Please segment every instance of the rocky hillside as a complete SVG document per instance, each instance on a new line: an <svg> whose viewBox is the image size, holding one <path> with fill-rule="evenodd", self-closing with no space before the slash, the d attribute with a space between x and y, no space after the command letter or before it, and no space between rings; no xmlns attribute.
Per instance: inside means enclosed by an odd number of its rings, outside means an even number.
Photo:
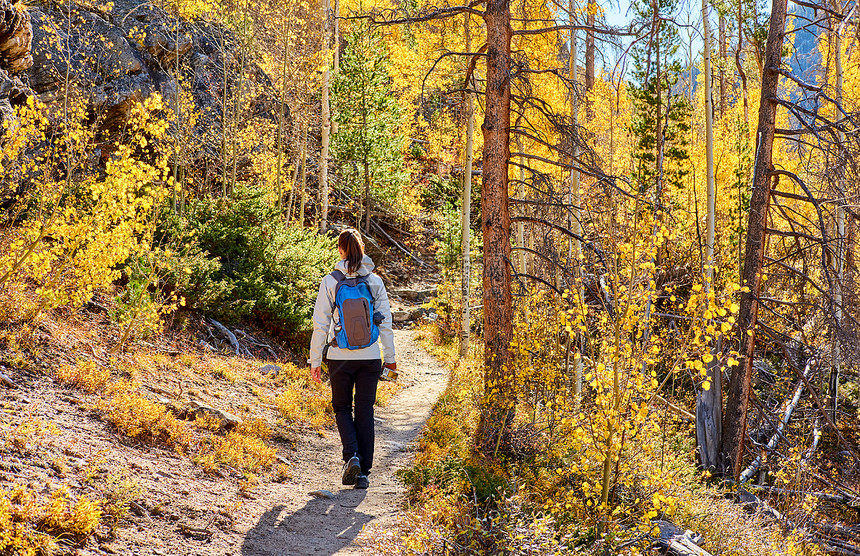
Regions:
<svg viewBox="0 0 860 556"><path fill-rule="evenodd" d="M90 118L104 134L106 146L111 135L121 130L130 109L136 103L155 93L161 93L174 115L172 125L179 121L183 137L190 137L195 146L187 149L185 164L198 165L210 158L215 173L224 123L230 118L262 117L274 121L278 107L272 83L262 70L243 57L236 37L228 30L201 20L185 20L141 0L120 0L104 4L35 1L27 6L7 0L0 0L0 121L14 119L14 107L22 105L32 93L48 106L49 114L62 107L67 89L71 98L86 102ZM106 157L110 149L92 155ZM176 110L177 97L181 99L180 110Z"/></svg>

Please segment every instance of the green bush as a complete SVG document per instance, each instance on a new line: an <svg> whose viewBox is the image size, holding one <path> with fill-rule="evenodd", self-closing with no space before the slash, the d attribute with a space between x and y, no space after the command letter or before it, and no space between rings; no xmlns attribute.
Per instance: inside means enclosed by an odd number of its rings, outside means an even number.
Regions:
<svg viewBox="0 0 860 556"><path fill-rule="evenodd" d="M287 225L276 208L268 205L261 191L250 188L237 190L231 199L205 198L191 201L182 217L169 215L162 222L164 242L180 240L181 244L195 246L176 267L179 273L191 274L195 279L185 278L186 284L183 293L188 304L214 317L230 321L245 318L255 319L275 333L291 337L305 335L309 332L313 307L321 278L332 269L338 258L334 240L318 234L315 230Z"/></svg>

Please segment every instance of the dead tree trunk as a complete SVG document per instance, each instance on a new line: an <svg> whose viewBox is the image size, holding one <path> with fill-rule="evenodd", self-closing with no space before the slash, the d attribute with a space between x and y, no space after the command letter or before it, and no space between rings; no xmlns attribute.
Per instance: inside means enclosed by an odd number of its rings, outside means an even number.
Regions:
<svg viewBox="0 0 860 556"><path fill-rule="evenodd" d="M482 126L483 137L482 226L484 249L483 282L483 311L485 350L485 407L479 432L479 442L485 451L498 450L504 439L515 409L516 391L515 369L511 365L510 343L512 339L512 302L510 262L510 218L508 202L508 164L510 155L511 49L510 0L488 0L484 16L487 33L487 63L485 116Z"/></svg>
<svg viewBox="0 0 860 556"><path fill-rule="evenodd" d="M727 398L720 458L720 471L725 474L731 473L736 480L741 473L747 424L747 415L755 348L755 333L761 286L761 273L765 249L767 216L772 186L772 158L777 100L777 89L785 31L787 0L773 0L763 72L757 136L756 156L747 230L746 247L742 283L748 290L741 294L739 318L740 338L740 365L732 370Z"/></svg>

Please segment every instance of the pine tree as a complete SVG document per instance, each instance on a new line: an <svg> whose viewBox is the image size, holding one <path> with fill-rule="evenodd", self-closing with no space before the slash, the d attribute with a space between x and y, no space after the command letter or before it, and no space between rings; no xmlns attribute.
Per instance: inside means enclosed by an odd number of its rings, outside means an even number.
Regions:
<svg viewBox="0 0 860 556"><path fill-rule="evenodd" d="M334 137L332 150L344 183L346 193L353 197L363 197L365 231L369 231L372 199L389 205L393 204L406 177L402 169L402 137L398 132L400 108L390 90L389 63L387 50L379 32L365 23L357 23L347 38L347 47L342 54L339 69L332 88L338 133Z"/></svg>

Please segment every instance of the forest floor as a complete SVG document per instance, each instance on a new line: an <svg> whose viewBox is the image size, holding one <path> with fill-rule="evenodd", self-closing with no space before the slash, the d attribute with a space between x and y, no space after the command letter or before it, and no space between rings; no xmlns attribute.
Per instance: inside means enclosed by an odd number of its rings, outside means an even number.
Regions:
<svg viewBox="0 0 860 556"><path fill-rule="evenodd" d="M447 370L416 343L416 330L395 329L399 377L399 386L383 385L380 390L385 405L376 408L376 459L367 491L341 486L340 441L330 413L319 426L291 425L283 421L273 400L296 379L271 375L265 369L272 361L221 355L204 348L199 333L183 333L139 343L119 356L112 355L105 314L85 310L41 323L35 335L39 341L28 364L12 367L7 353L1 370L14 381L14 388L0 387L0 496L23 484L46 498L65 491L76 497L129 499L129 511L111 533L104 524L87 540L59 539L61 553L79 556L114 555L288 555L373 554L370 538L396 519L403 490L394 473L410 463L414 442L448 380ZM131 373L147 399L178 403L193 398L247 420L262 419L274 431L267 444L277 450L276 470L250 475L224 464L208 470L195 453L184 454L154 442L122 435L105 417L102 392L92 394L57 381L55 368L93 359L117 370L135 365ZM398 302L396 309L415 312L415 304ZM327 396L325 385L314 393L320 398ZM292 371L304 377L304 365Z"/></svg>

